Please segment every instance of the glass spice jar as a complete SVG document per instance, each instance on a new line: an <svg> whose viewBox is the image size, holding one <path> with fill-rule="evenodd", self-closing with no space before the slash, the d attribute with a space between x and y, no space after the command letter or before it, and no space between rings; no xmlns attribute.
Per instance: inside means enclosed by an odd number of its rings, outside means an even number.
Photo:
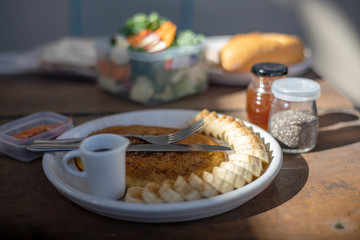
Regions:
<svg viewBox="0 0 360 240"><path fill-rule="evenodd" d="M312 80L304 78L285 78L280 80L276 80L271 87L274 98L269 116L268 131L279 143L284 153L302 153L311 151L316 145L318 130L318 117L316 103L316 99L320 97L321 88L319 84Z"/></svg>
<svg viewBox="0 0 360 240"><path fill-rule="evenodd" d="M270 112L271 106L273 99L273 95L271 91L271 86L274 81L280 78L286 77L288 70L287 66L281 64L264 62L266 63L257 63L252 66L252 70L253 76L250 81L247 88L247 107L246 105L248 120L253 123L266 130L267 130L268 121L268 117Z"/></svg>

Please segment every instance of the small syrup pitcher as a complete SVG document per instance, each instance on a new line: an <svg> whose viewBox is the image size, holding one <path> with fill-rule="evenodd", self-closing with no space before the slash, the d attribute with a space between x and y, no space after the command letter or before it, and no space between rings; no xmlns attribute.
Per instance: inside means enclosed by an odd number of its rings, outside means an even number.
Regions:
<svg viewBox="0 0 360 240"><path fill-rule="evenodd" d="M96 196L114 200L118 200L125 194L126 186L126 150L130 143L128 139L122 136L114 134L100 134L91 136L82 141L78 150L71 151L64 155L62 162L65 169L69 173L86 179L88 183L90 191ZM80 157L84 167L84 171L82 172L70 167L69 160L75 157Z"/></svg>

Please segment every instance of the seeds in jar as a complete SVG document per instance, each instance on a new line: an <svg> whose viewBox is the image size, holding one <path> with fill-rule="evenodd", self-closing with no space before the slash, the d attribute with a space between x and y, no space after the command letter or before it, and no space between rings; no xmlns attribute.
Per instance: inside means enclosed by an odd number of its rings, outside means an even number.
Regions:
<svg viewBox="0 0 360 240"><path fill-rule="evenodd" d="M282 148L297 149L304 149L315 144L317 137L317 130L318 124L317 117L309 111L305 110L285 110L277 113L273 115L269 123L269 132L272 136L278 140Z"/></svg>

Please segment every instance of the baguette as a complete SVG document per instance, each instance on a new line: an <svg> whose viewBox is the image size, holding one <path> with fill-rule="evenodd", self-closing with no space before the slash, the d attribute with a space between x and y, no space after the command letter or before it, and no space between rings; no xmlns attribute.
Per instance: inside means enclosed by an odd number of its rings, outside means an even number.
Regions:
<svg viewBox="0 0 360 240"><path fill-rule="evenodd" d="M297 36L277 33L269 33L254 32L246 34L235 34L220 51L220 64L223 70L234 73L249 72L253 64L263 62L273 62L283 64L288 66L303 61L304 57L304 46L301 40Z"/></svg>

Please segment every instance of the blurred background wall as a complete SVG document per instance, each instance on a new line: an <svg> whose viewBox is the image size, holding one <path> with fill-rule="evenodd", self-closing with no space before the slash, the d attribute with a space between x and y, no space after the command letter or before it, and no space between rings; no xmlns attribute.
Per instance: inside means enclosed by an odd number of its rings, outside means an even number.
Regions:
<svg viewBox="0 0 360 240"><path fill-rule="evenodd" d="M93 0L14 0L2 0L0 4L0 53L14 51L25 51L68 36L88 37L109 36L118 30L123 24L126 19L136 13L156 11L175 22L180 29L190 29L208 36L215 35L224 35L254 31L273 32L280 32L299 35L308 47L312 49L314 62L313 67L319 74L336 86L339 91L353 101L357 107L360 107L360 14L360 0L354 0L150 0L105 0L101 1Z"/></svg>

